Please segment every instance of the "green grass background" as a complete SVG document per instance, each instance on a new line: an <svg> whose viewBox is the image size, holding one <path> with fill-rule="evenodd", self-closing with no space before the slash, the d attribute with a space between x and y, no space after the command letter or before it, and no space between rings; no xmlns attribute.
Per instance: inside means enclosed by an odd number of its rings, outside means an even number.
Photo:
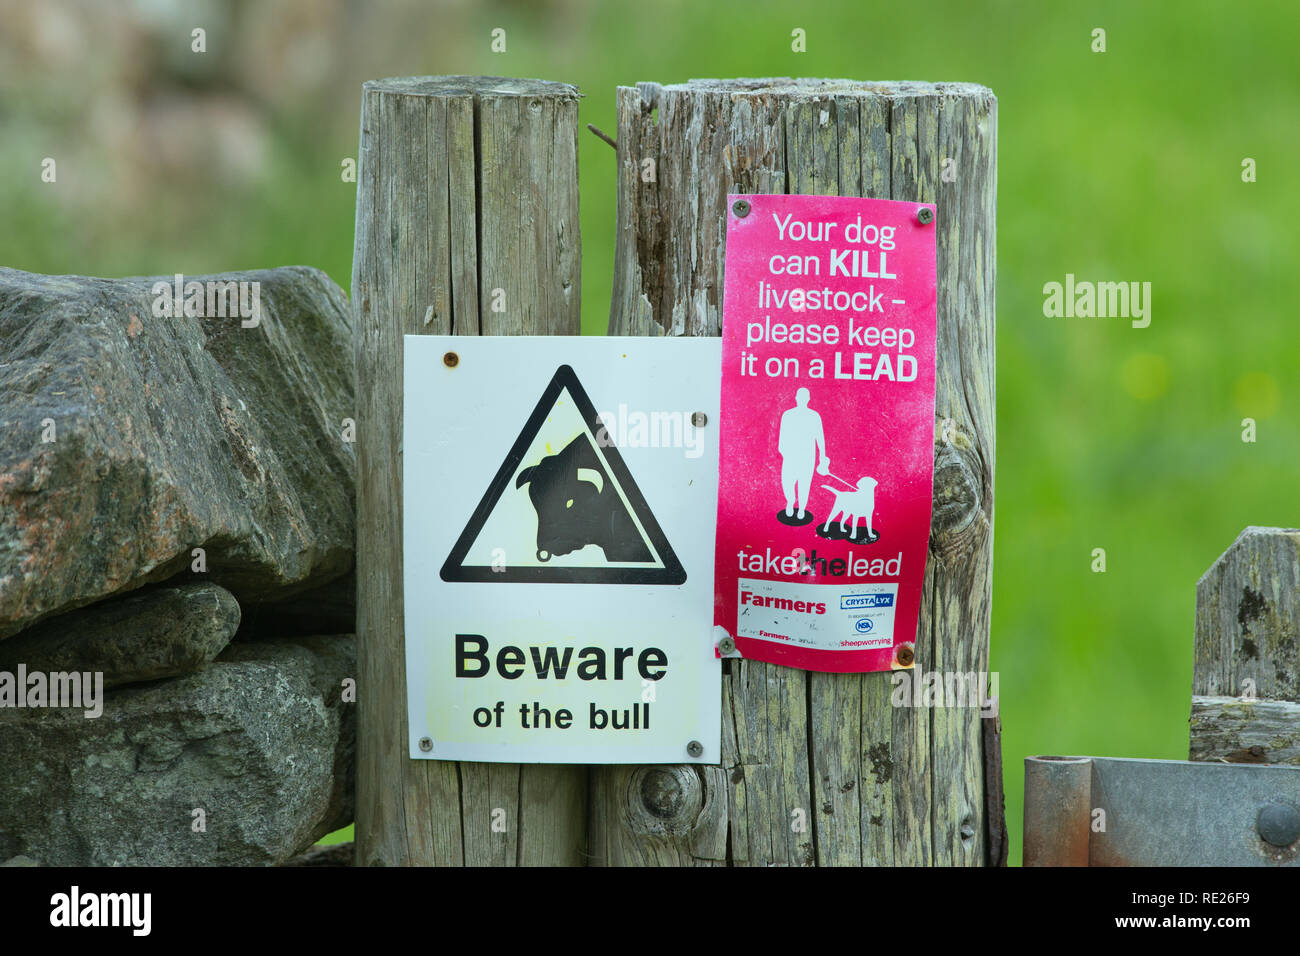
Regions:
<svg viewBox="0 0 1300 956"><path fill-rule="evenodd" d="M614 86L648 80L777 75L980 82L999 98L996 487L992 665L1000 673L1008 822L1019 861L1024 756L1041 752L1186 759L1195 581L1247 524L1300 525L1296 322L1300 139L1300 75L1295 60L1300 4L1274 3L769 2L698 2L456 4L456 16L434 24L421 57L331 55L356 84L352 99L313 106L338 122L280 116L262 180L241 190L218 184L194 192L159 183L150 208L99 216L54 202L32 175L9 172L0 183L0 263L34 271L102 274L198 273L296 263L319 265L346 288L350 282L355 186L339 181L340 159L355 155L361 80L380 76L437 73L492 73L569 81L584 91L579 120L614 131ZM584 129L581 135L584 333L602 334L607 319L614 233L614 153ZM1119 320L1044 318L1042 286L1071 272L1081 279L1151 281L1153 322L1140 331ZM0 149L7 165L49 154L37 127ZM490 53L489 31L507 29L508 53ZM1258 161L1258 183L1242 183L1242 158ZM1258 442L1242 443L1241 419L1258 421ZM1091 30L1107 30L1107 53L1091 52ZM794 27L807 30L807 53L790 51ZM1091 572L1093 548L1106 550L1107 572Z"/></svg>

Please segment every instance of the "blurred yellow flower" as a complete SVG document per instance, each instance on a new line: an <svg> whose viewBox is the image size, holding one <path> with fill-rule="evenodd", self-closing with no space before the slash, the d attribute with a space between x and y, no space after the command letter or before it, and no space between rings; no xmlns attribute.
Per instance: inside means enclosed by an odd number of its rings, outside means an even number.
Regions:
<svg viewBox="0 0 1300 956"><path fill-rule="evenodd" d="M1240 376L1234 385L1233 398L1235 406L1242 414L1257 418L1268 417L1276 412L1280 403L1280 389L1275 379L1266 372L1253 371Z"/></svg>
<svg viewBox="0 0 1300 956"><path fill-rule="evenodd" d="M1161 397L1168 391L1170 380L1169 364L1161 354L1139 352L1131 356L1125 361L1121 370L1121 380L1126 391L1137 400L1150 401Z"/></svg>

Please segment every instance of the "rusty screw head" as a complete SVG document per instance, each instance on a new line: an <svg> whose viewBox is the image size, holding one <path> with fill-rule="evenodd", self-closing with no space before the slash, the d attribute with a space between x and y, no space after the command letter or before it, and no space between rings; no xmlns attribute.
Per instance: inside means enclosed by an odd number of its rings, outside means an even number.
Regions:
<svg viewBox="0 0 1300 956"><path fill-rule="evenodd" d="M698 411L692 414L691 419L691 423L696 427L704 427L707 423L708 419L706 413Z"/></svg>
<svg viewBox="0 0 1300 956"><path fill-rule="evenodd" d="M686 750L689 756L693 758L698 758L702 756L704 751L703 745L698 741L693 740L688 743Z"/></svg>
<svg viewBox="0 0 1300 956"><path fill-rule="evenodd" d="M429 737L422 737L419 741L419 749L423 752L427 753L433 751L433 740Z"/></svg>
<svg viewBox="0 0 1300 956"><path fill-rule="evenodd" d="M905 643L898 647L896 655L897 661L900 666L906 667L912 665L914 661L914 650L913 645L909 643Z"/></svg>
<svg viewBox="0 0 1300 956"><path fill-rule="evenodd" d="M736 652L736 645L734 639L729 636L724 636L718 641L717 648L721 654L726 655Z"/></svg>
<svg viewBox="0 0 1300 956"><path fill-rule="evenodd" d="M737 218L745 218L751 212L751 204L747 201L742 199L736 201L733 205L732 210Z"/></svg>
<svg viewBox="0 0 1300 956"><path fill-rule="evenodd" d="M453 368L457 366L459 362L459 358L457 353L450 351L444 354L443 359L444 365L450 368Z"/></svg>
<svg viewBox="0 0 1300 956"><path fill-rule="evenodd" d="M1289 847L1300 838L1300 811L1289 804L1278 801L1274 801L1263 806L1259 811L1256 824L1257 832L1262 839L1273 846L1281 848Z"/></svg>
<svg viewBox="0 0 1300 956"><path fill-rule="evenodd" d="M917 212L917 220L922 225L927 225L934 220L934 211L928 207L920 207Z"/></svg>

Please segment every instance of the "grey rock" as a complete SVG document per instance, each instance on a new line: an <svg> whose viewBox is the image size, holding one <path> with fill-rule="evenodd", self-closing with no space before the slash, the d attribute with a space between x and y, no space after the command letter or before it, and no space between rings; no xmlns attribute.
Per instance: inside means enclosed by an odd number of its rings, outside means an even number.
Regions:
<svg viewBox="0 0 1300 956"><path fill-rule="evenodd" d="M0 863L0 867L38 867L39 863L31 858L19 855Z"/></svg>
<svg viewBox="0 0 1300 956"><path fill-rule="evenodd" d="M355 842L345 842L326 846L314 846L305 852L290 859L281 865L291 867L339 867L355 865Z"/></svg>
<svg viewBox="0 0 1300 956"><path fill-rule="evenodd" d="M194 547L205 548L208 577L233 592L242 605L282 600L343 575L352 567L354 544L354 452L341 437L343 420L353 415L351 317L344 293L324 273L303 266L216 276L186 276L186 282L259 282L260 322L246 329L239 318L155 317L157 283L172 286L172 277L113 279L38 275L0 268L0 637L9 636L43 618L191 570Z"/></svg>
<svg viewBox="0 0 1300 956"><path fill-rule="evenodd" d="M0 710L0 859L24 854L50 865L277 865L353 819L355 705L342 701L342 680L355 675L355 646L351 636L315 637L232 644L211 665L192 675L119 689L107 695L102 717L87 720L80 710ZM195 832L200 818L206 830Z"/></svg>
<svg viewBox="0 0 1300 956"><path fill-rule="evenodd" d="M240 608L234 597L223 588L212 583L196 582L153 589L104 602L49 619L0 644L0 669L14 672L19 663L25 664L28 671L104 673L104 688L182 675L199 669L216 657L232 641L240 622Z"/></svg>

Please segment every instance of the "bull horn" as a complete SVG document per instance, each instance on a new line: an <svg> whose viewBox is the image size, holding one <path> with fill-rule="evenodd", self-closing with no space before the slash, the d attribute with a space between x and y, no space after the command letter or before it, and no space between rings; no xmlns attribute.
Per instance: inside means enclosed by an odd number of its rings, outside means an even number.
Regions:
<svg viewBox="0 0 1300 956"><path fill-rule="evenodd" d="M577 469L577 479L580 481L586 481L593 484L597 489L598 493L603 492L603 476L597 469L581 467Z"/></svg>
<svg viewBox="0 0 1300 956"><path fill-rule="evenodd" d="M530 481L536 466L529 466L519 473L517 478L515 487L518 488Z"/></svg>

